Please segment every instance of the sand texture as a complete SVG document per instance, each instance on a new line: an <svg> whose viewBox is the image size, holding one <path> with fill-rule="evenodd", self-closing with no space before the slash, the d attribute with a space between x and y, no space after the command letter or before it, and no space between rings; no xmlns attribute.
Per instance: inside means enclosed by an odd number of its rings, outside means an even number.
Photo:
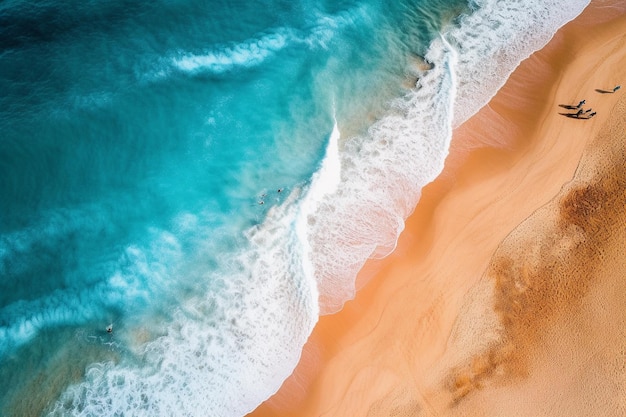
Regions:
<svg viewBox="0 0 626 417"><path fill-rule="evenodd" d="M427 187L396 248L386 260L369 262L361 274L371 280L341 312L321 318L304 351L300 365L275 396L259 407L251 416L294 416L363 417L392 416L626 416L626 86L612 93L613 86L626 82L626 12L624 2L596 1L580 16L560 30L546 47L523 62L489 104L456 131L444 173ZM574 105L585 98L583 109L598 112L592 119L577 119L559 114L576 112L563 106Z"/></svg>

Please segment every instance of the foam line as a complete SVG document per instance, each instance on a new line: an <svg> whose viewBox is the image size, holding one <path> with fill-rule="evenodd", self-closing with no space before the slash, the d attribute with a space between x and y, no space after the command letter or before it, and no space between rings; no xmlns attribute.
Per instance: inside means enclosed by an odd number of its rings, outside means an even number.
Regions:
<svg viewBox="0 0 626 417"><path fill-rule="evenodd" d="M179 52L177 57L172 60L175 67L184 72L195 73L209 72L217 74L232 70L256 67L284 49L294 45L300 46L304 45L310 48L327 48L329 43L339 31L357 24L368 16L366 6L361 6L333 15L320 14L312 25L307 34L300 30L288 27L281 27L239 43L228 45L218 45L201 53L193 53Z"/></svg>
<svg viewBox="0 0 626 417"><path fill-rule="evenodd" d="M294 31L284 28L271 33L233 45L215 48L202 54L186 54L181 57L174 60L174 65L180 70L193 73L202 71L207 72L220 73L238 68L248 68L257 66L284 48L295 39Z"/></svg>
<svg viewBox="0 0 626 417"><path fill-rule="evenodd" d="M330 135L322 165L312 179L312 183L301 203L296 226L298 239L300 244L303 249L303 268L310 286L317 293L317 284L315 281L315 270L310 257L312 249L308 239L308 230L310 223L315 221L313 215L318 202L322 200L326 195L334 193L339 186L341 179L341 161L339 155L338 142L340 138L340 132L337 123L333 105L333 118L334 120L333 129Z"/></svg>

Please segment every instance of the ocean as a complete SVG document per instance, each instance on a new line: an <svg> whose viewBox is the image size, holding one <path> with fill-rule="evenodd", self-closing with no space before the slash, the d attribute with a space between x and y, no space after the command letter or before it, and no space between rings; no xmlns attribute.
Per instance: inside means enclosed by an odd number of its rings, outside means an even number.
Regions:
<svg viewBox="0 0 626 417"><path fill-rule="evenodd" d="M384 257L393 250L405 221L418 202L421 188L441 173L453 130L487 103L521 60L547 43L557 29L582 11L589 1L525 0L402 0L387 2L374 0L136 1L6 0L0 3L0 416L244 416L275 392L296 366L302 349L320 314L333 314L355 295L355 276L368 258Z"/></svg>

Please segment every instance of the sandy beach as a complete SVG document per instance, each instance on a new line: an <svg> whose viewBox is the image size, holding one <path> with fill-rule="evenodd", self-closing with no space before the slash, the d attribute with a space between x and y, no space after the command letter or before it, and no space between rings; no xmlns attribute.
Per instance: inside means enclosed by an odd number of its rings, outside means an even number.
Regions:
<svg viewBox="0 0 626 417"><path fill-rule="evenodd" d="M340 313L321 317L304 350L300 365L279 391L249 416L326 416L331 417L382 416L558 416L626 415L626 260L623 251L626 232L626 5L616 1L594 1L578 18L561 28L547 46L524 61L485 108L456 130L445 169L436 181L427 186L393 253L383 260L368 262L358 280L367 283ZM584 114L598 113L590 119L566 117L581 100Z"/></svg>

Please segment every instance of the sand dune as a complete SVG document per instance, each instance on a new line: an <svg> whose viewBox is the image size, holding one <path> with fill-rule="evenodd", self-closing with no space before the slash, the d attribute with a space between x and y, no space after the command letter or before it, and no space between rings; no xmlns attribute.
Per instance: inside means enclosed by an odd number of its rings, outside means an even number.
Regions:
<svg viewBox="0 0 626 417"><path fill-rule="evenodd" d="M562 28L547 46L522 63L490 103L455 132L451 153L441 176L426 189L393 254L381 261L367 263L362 275L374 277L339 314L322 317L308 343L299 367L278 393L250 415L259 416L553 416L626 415L626 257L623 250L626 235L626 88L603 94L626 79L626 12L620 2L596 1L575 20ZM561 116L565 105L574 105L583 99L598 114L587 120Z"/></svg>

